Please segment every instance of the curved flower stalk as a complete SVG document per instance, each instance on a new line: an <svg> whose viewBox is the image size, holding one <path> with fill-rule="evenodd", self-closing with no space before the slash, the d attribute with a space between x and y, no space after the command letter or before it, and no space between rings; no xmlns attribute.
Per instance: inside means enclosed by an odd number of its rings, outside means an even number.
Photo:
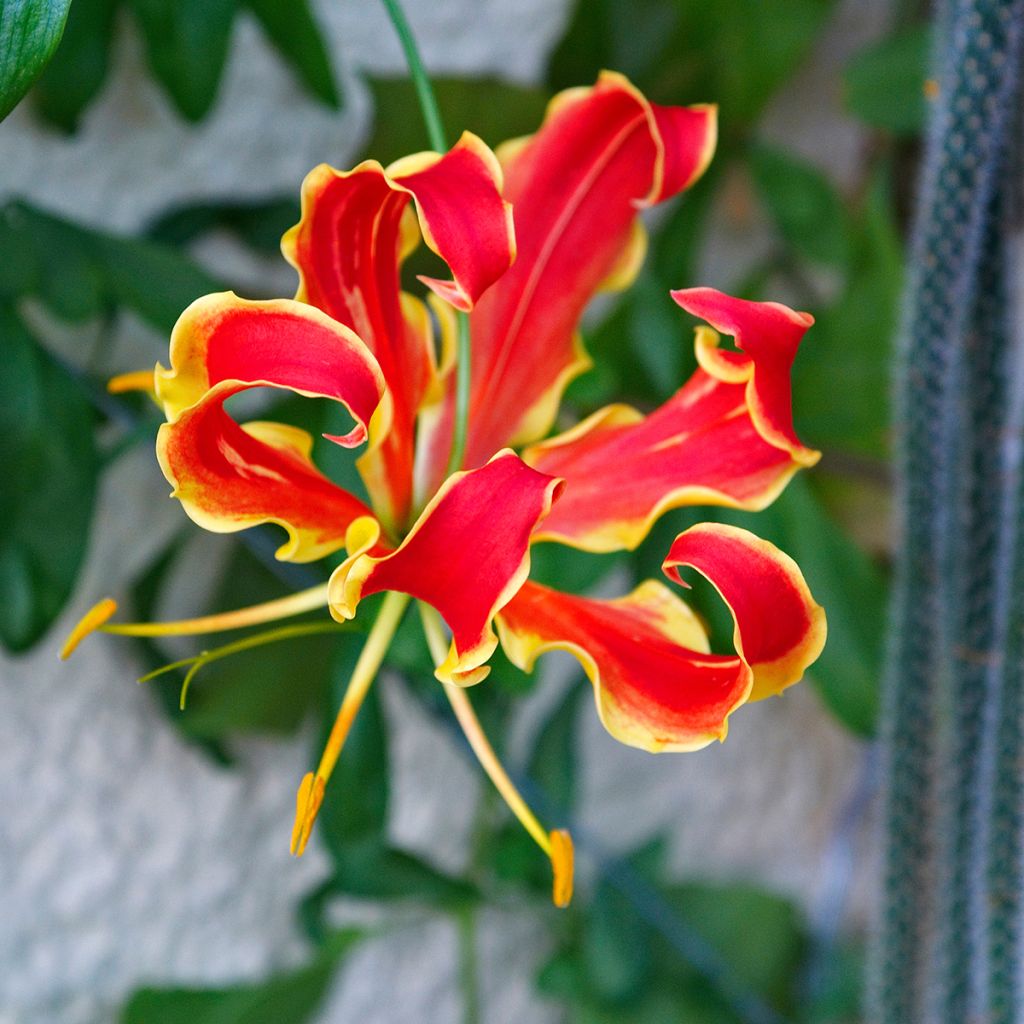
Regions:
<svg viewBox="0 0 1024 1024"><path fill-rule="evenodd" d="M387 168L368 160L347 173L322 166L309 173L302 190L302 219L283 239L284 254L300 273L296 298L254 303L227 293L202 297L184 312L172 335L169 368L157 367L152 386L166 416L157 444L160 465L187 514L206 529L227 533L270 521L286 531L278 558L303 562L346 549L326 588L223 616L175 624L108 624L114 604L101 604L72 636L69 649L92 629L153 635L254 624L320 606L339 621L357 617L363 597L389 592L363 651L321 762L300 787L292 851L302 853L345 738L411 597L419 602L438 677L482 766L554 866L554 901L565 905L571 894L572 847L567 832L542 828L507 777L474 715L466 688L484 680L497 645L526 672L548 649L567 649L579 659L592 683L600 719L617 740L650 751L695 750L726 735L729 716L746 702L777 694L800 679L824 644L825 619L792 559L744 530L709 523L680 534L665 557L664 572L676 584L687 567L710 579L733 613L735 654L713 654L700 620L667 585L649 580L618 600L599 600L557 591L529 581L531 545L548 540L595 553L636 548L666 509L698 503L759 510L774 500L797 470L818 460L793 431L789 369L812 318L777 304L742 301L705 287L671 293L680 308L706 322L695 332L699 369L665 404L646 415L625 405L611 405L561 434L547 438L567 384L590 365L577 328L582 312L598 291L628 287L644 258L640 210L682 192L703 174L716 144L714 107L656 107L622 76L605 72L594 86L557 95L536 135L491 150L467 132L449 152L417 154ZM257 385L340 402L354 423L335 443L366 446L357 463L371 500L369 506L330 481L311 461L312 437L282 423L237 423L224 408L227 397ZM445 261L451 279L424 278L427 302L400 290L400 263L420 240ZM472 350L467 423L457 423L455 312L468 313ZM463 466L448 472L453 434L465 426ZM719 330L735 338L735 347L721 348Z"/></svg>

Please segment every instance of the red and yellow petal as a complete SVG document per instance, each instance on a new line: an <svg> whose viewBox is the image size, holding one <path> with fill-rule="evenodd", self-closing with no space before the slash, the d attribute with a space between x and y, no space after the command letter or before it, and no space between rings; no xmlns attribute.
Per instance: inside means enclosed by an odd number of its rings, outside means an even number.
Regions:
<svg viewBox="0 0 1024 1024"><path fill-rule="evenodd" d="M561 593L528 581L496 618L503 649L513 663L528 672L542 652L559 649L569 651L579 660L593 685L598 714L611 736L628 745L652 752L697 750L726 735L728 716L748 699L752 680L751 670L740 657L709 654L707 637L695 614L662 584L649 579L624 598L599 600Z"/></svg>
<svg viewBox="0 0 1024 1024"><path fill-rule="evenodd" d="M199 525L214 532L235 532L262 523L275 523L287 530L288 540L277 552L277 558L300 562L314 560L343 546L348 525L371 512L362 502L324 477L309 460L313 437L296 428L264 422L239 425L223 410L223 402L234 386L228 382L218 385L200 401L160 428L156 450L162 470L187 514Z"/></svg>
<svg viewBox="0 0 1024 1024"><path fill-rule="evenodd" d="M512 662L528 672L542 652L558 649L569 651L580 661L593 685L600 718L612 736L629 745L653 752L696 750L726 735L729 716L743 703L777 694L799 680L824 647L826 632L825 612L814 601L798 567L786 554L743 529L716 524L701 524L677 536L663 565L667 576L685 585L678 572L681 565L696 568L715 586L733 613L735 656L709 654L707 635L694 613L661 584L649 580L622 599L600 600L564 594L527 581L496 619L502 646Z"/></svg>
<svg viewBox="0 0 1024 1024"><path fill-rule="evenodd" d="M434 385L433 342L423 306L400 291L399 265L420 236L449 265L453 280L424 279L430 288L457 307L468 311L490 285L507 270L516 254L510 209L502 197L502 172L493 154L476 136L466 133L447 154L420 153L385 168L375 161L366 161L346 173L321 164L307 175L302 187L302 219L281 241L284 254L300 273L298 299L308 302L357 332L378 359L392 396L392 416L386 435L360 464L383 514L397 525L405 522L411 503L415 414ZM410 213L409 200L414 199L418 225Z"/></svg>
<svg viewBox="0 0 1024 1024"><path fill-rule="evenodd" d="M486 663L498 642L492 627L493 617L519 589L529 572L529 538L538 521L549 511L562 482L529 468L512 451L504 450L478 470L453 474L430 502L400 546L392 553L378 557L370 552L380 533L373 520L359 520L352 525L348 538L349 558L336 569L330 581L329 600L333 616L342 620L352 618L362 597L385 590L402 591L430 604L440 613L453 633L448 657L435 673L441 681L469 685L483 679L489 671Z"/></svg>
<svg viewBox="0 0 1024 1024"><path fill-rule="evenodd" d="M768 443L757 430L747 408L744 385L723 383L700 369L675 396L646 418L629 406L607 406L567 432L525 450L523 460L538 470L565 478L566 484L561 500L538 528L536 540L553 540L590 551L633 549L640 544L656 520L669 509L689 505L717 505L759 510L772 502L800 466L788 453Z"/></svg>
<svg viewBox="0 0 1024 1024"><path fill-rule="evenodd" d="M825 611L815 602L796 562L770 543L741 528L719 524L700 524L677 536L662 566L667 576L685 585L678 572L681 565L695 568L713 584L731 610L735 622L734 643L737 652L753 670L752 701L777 694L801 679L806 668L816 660L824 646L827 631Z"/></svg>
<svg viewBox="0 0 1024 1024"><path fill-rule="evenodd" d="M216 387L222 398L256 385L289 389L303 395L337 400L347 408L356 423L347 435L333 439L346 446L355 446L366 439L368 425L384 394L384 380L375 358L352 331L315 308L292 300L249 301L227 292L200 297L184 311L173 329L170 345L170 368L156 367L155 388L168 420L172 422Z"/></svg>
<svg viewBox="0 0 1024 1024"><path fill-rule="evenodd" d="M672 297L683 309L705 320L718 331L733 336L740 353L717 349L717 337L707 333L697 348L698 359L707 371L724 380L746 383L750 413L759 431L768 442L788 452L800 465L811 466L819 460L820 453L803 445L793 427L791 369L802 338L814 321L810 314L795 311L779 303L742 300L710 288L691 288L672 292Z"/></svg>
<svg viewBox="0 0 1024 1024"><path fill-rule="evenodd" d="M516 263L476 305L471 320L474 353L467 466L479 466L502 445L532 441L550 429L564 387L590 364L575 334L583 310L595 293L608 285L623 286L639 265L642 243L634 227L639 208L688 187L703 171L714 149L716 117L713 107L657 108L622 76L605 72L593 88L571 90L554 98L538 134L501 150L507 197L513 204L518 252ZM450 389L444 408L431 425L428 477L434 482L442 477L450 448L452 397Z"/></svg>

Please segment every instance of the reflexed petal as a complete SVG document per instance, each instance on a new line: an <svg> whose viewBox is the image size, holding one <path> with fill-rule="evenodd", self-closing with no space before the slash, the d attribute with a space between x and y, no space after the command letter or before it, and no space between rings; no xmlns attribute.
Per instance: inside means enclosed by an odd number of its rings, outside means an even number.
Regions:
<svg viewBox="0 0 1024 1024"><path fill-rule="evenodd" d="M306 396L331 398L345 405L356 423L346 436L331 439L349 447L361 442L384 394L383 376L372 355L352 331L311 306L291 300L247 301L227 292L197 299L180 317L170 338L171 369L156 368L156 391L168 420L158 433L157 452L162 470L191 519L214 532L234 532L266 521L284 526L290 537L277 553L280 559L310 561L343 546L346 529L353 519L369 514L366 505L324 477L310 461L312 438L300 429L262 422L240 427L223 409L226 399L254 385L289 389Z"/></svg>
<svg viewBox="0 0 1024 1024"><path fill-rule="evenodd" d="M332 575L329 598L332 612L339 620L352 618L362 597L385 590L405 592L434 606L452 630L452 643L447 660L436 669L440 680L468 685L484 678L489 670L485 664L497 643L491 624L494 616L520 587L529 572L529 540L536 523L548 512L560 486L560 481L530 469L512 452L505 449L479 470L453 474L436 494L398 549L380 558L367 553L380 534L373 520L360 520L352 525L347 542L350 556Z"/></svg>
<svg viewBox="0 0 1024 1024"><path fill-rule="evenodd" d="M554 540L591 551L631 550L640 544L656 520L669 509L689 505L720 505L758 510L773 502L800 465L787 453L761 437L748 411L745 384L725 383L700 369L676 395L646 418L633 408L621 405L606 407L567 432L529 448L522 454L525 461L538 470L565 478L567 483L561 499L538 529L536 540Z"/></svg>
<svg viewBox="0 0 1024 1024"><path fill-rule="evenodd" d="M312 561L344 546L346 530L353 520L371 514L365 504L324 477L309 459L313 438L303 431L278 424L252 423L241 427L223 409L224 394L219 388L230 389L231 385L220 385L203 400L160 428L156 452L162 469L187 514L201 526L214 532L234 532L262 523L277 523L288 532L288 540L276 553L279 560Z"/></svg>
<svg viewBox="0 0 1024 1024"><path fill-rule="evenodd" d="M501 198L502 174L494 155L479 139L468 133L446 155L422 152L384 169L375 161L367 161L345 173L321 164L302 183L302 220L283 237L282 250L301 275L297 298L316 306L358 333L379 361L393 399L392 421L385 437L362 458L360 469L391 521L401 524L409 512L413 459L414 416L430 390L434 377L431 330L422 302L400 292L399 263L419 234L450 265L453 281L425 280L430 288L460 309L468 310L513 261L514 244L509 207ZM412 197L419 220L419 232L409 212Z"/></svg>
<svg viewBox="0 0 1024 1024"><path fill-rule="evenodd" d="M827 629L824 610L815 602L797 564L777 547L745 530L721 524L700 524L677 536L662 567L668 576L686 585L679 575L679 566L691 566L707 578L719 592L735 617L734 646L754 672L752 701L777 694L801 679L806 668L816 660L824 646Z"/></svg>
<svg viewBox="0 0 1024 1024"><path fill-rule="evenodd" d="M824 612L814 601L796 564L777 548L740 528L705 523L678 535L663 566L667 575L686 586L677 573L682 564L698 569L716 587L733 613L735 656L709 654L707 636L693 612L661 584L648 580L629 595L615 600L598 600L560 593L527 581L496 619L502 646L513 662L528 672L540 654L553 649L567 650L579 659L593 685L599 714L609 732L624 743L651 751L694 750L726 735L729 714L744 703L778 693L799 680L824 647L826 629Z"/></svg>
<svg viewBox="0 0 1024 1024"><path fill-rule="evenodd" d="M802 338L814 321L810 314L797 312L779 303L747 301L729 296L710 287L672 291L672 297L683 309L705 320L718 331L733 336L740 353L717 349L717 337L709 334L697 348L698 358L706 370L724 379L746 382L750 412L759 431L769 443L787 451L802 465L814 465L821 454L804 446L795 433L792 413L791 368Z"/></svg>
<svg viewBox="0 0 1024 1024"><path fill-rule="evenodd" d="M655 108L622 76L605 72L593 88L571 90L554 98L539 133L501 150L506 181L505 195L513 204L518 252L516 264L479 302L471 317L473 345L472 388L467 466L479 466L500 446L531 441L549 430L565 386L590 364L575 332L583 309L596 292L607 285L624 286L638 267L643 243L634 226L639 207L667 197L692 183L705 169L714 147L716 119L714 107ZM451 431L452 395L431 422L430 479L440 480L447 462Z"/></svg>
<svg viewBox="0 0 1024 1024"><path fill-rule="evenodd" d="M367 348L353 332L316 309L294 300L249 301L226 291L198 298L182 313L173 330L170 345L170 370L158 366L154 377L157 395L170 422L216 387L222 400L253 385L285 388L307 396L328 398L341 402L355 418L355 427L348 435L334 439L346 446L355 446L367 438L367 426L385 391L381 370Z"/></svg>
<svg viewBox="0 0 1024 1024"><path fill-rule="evenodd" d="M707 637L693 612L663 585L649 579L626 597L613 600L597 600L561 593L527 581L496 619L503 648L511 661L527 672L542 653L556 649L567 650L579 659L593 685L598 712L609 733L623 743L653 752L695 750L725 736L729 714L747 700L751 684L751 670L739 657L708 654Z"/></svg>

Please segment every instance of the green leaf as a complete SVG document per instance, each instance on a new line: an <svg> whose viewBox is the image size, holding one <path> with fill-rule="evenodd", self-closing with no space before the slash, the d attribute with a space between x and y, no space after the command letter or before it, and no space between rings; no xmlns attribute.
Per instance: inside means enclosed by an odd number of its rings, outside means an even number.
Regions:
<svg viewBox="0 0 1024 1024"><path fill-rule="evenodd" d="M569 686L561 702L555 706L539 733L527 767L530 779L539 786L548 801L563 814L571 814L575 806L576 792L576 769L579 759L577 728L581 698L590 696L590 687L582 680L579 685Z"/></svg>
<svg viewBox="0 0 1024 1024"><path fill-rule="evenodd" d="M535 131L541 121L548 95L540 89L512 85L492 79L441 79L433 80L434 91L450 131L472 130L492 147L506 140ZM418 108L414 88L408 79L371 79L370 84L374 100L374 128L365 150L367 155L384 163L427 148L427 142L421 120L409 114Z"/></svg>
<svg viewBox="0 0 1024 1024"><path fill-rule="evenodd" d="M331 108L340 109L340 101L335 85L326 44L306 0L291 0L287 4L277 0L243 0L262 25L268 37L310 92Z"/></svg>
<svg viewBox="0 0 1024 1024"><path fill-rule="evenodd" d="M187 988L155 989L142 989L132 997L120 1015L120 1024L236 1024L300 1024L311 1019L323 1001L339 964L364 935L361 931L350 929L332 935L309 965L296 971L276 975L263 982L226 988L191 989Z"/></svg>
<svg viewBox="0 0 1024 1024"><path fill-rule="evenodd" d="M789 1010L793 1007L798 971L803 959L806 941L798 911L789 901L746 884L713 884L691 883L663 889L667 902L718 954L729 967L732 978L777 1008Z"/></svg>
<svg viewBox="0 0 1024 1024"><path fill-rule="evenodd" d="M794 410L797 429L807 442L828 452L836 449L876 459L886 457L889 447L889 368L897 322L903 275L903 250L884 177L876 176L860 209L854 212L848 275L838 300L827 309L814 311L818 319L800 350L793 372ZM842 381L842 401L837 401L834 389L825 383Z"/></svg>
<svg viewBox="0 0 1024 1024"><path fill-rule="evenodd" d="M796 254L810 261L840 268L846 267L849 257L849 241L846 211L842 200L824 173L782 151L765 146L758 146L750 154L750 170L762 202L772 218L782 238Z"/></svg>
<svg viewBox="0 0 1024 1024"><path fill-rule="evenodd" d="M390 767L386 721L379 692L379 682L374 685L355 719L326 791L315 829L328 849L334 864L334 874L319 903L337 892L374 899L411 898L446 907L471 899L475 892L470 886L441 872L414 855L390 846L388 838L388 813L390 793ZM331 698L326 702L321 749L362 648L360 642L341 644L331 678ZM368 618L372 619L373 611L367 607ZM318 907L309 912L315 918Z"/></svg>
<svg viewBox="0 0 1024 1024"><path fill-rule="evenodd" d="M602 67L622 69L657 103L716 102L721 106L721 122L727 141L753 122L766 103L795 70L831 9L831 0L790 0L783 4L766 4L756 0L723 0L711 5L702 0L677 0L669 5L646 0L638 6L635 0L580 0L565 37L552 54L548 75L549 85L558 89L591 83Z"/></svg>
<svg viewBox="0 0 1024 1024"><path fill-rule="evenodd" d="M0 303L0 337L4 355L4 372L0 376L0 517L0 641L15 652L27 649L41 637L66 604L85 556L95 495L98 461L93 436L93 412L85 394L77 382L36 343L12 309Z"/></svg>
<svg viewBox="0 0 1024 1024"><path fill-rule="evenodd" d="M898 136L917 135L923 130L926 114L925 82L927 78L931 31L929 25L920 25L899 32L865 49L850 62L845 70L844 81L846 106L856 116L873 127L887 130Z"/></svg>
<svg viewBox="0 0 1024 1024"><path fill-rule="evenodd" d="M164 214L147 229L147 236L153 241L172 246L183 246L213 230L221 229L233 232L244 243L269 255L280 256L281 237L300 218L300 205L297 197L290 196L256 203L227 203L190 205L173 209Z"/></svg>
<svg viewBox="0 0 1024 1024"><path fill-rule="evenodd" d="M116 12L119 0L75 0L70 10L62 40L51 61L36 84L31 99L38 114L51 124L66 132L73 132L85 107L97 96L106 78Z"/></svg>
<svg viewBox="0 0 1024 1024"><path fill-rule="evenodd" d="M4 243L4 260L0 262L0 292L16 297L35 295L56 317L76 323L92 319L117 306L128 307L161 331L169 331L184 308L200 295L222 289L222 285L179 251L156 242L114 235L83 227L20 202L11 202L0 211L0 243Z"/></svg>
<svg viewBox="0 0 1024 1024"><path fill-rule="evenodd" d="M1 0L0 5L0 120L7 116L20 100L51 58L60 40L68 14L70 0Z"/></svg>
<svg viewBox="0 0 1024 1024"><path fill-rule="evenodd" d="M235 0L129 0L145 39L150 66L155 76L162 83L181 114L191 121L199 121L208 113L214 102L226 60L236 6Z"/></svg>
<svg viewBox="0 0 1024 1024"><path fill-rule="evenodd" d="M375 683L360 710L350 731L326 792L317 825L329 850L337 857L342 848L369 837L381 842L386 838L389 800L389 757L386 724L378 687ZM329 699L325 700L321 744L325 742L361 651L363 637L352 636L351 641L340 646L330 673Z"/></svg>
<svg viewBox="0 0 1024 1024"><path fill-rule="evenodd" d="M600 1002L616 1004L625 1003L639 995L652 967L649 926L639 918L633 905L627 897L607 883L599 885L587 910L583 938L582 958L590 990Z"/></svg>
<svg viewBox="0 0 1024 1024"><path fill-rule="evenodd" d="M372 840L347 844L335 852L334 892L369 899L388 899L415 900L445 909L454 909L479 898L476 890L466 882L443 873L413 854Z"/></svg>
<svg viewBox="0 0 1024 1024"><path fill-rule="evenodd" d="M108 301L131 309L159 330L169 332L182 312L195 298L221 289L222 285L191 260L174 250L145 240L94 233L90 241L90 247L103 278Z"/></svg>

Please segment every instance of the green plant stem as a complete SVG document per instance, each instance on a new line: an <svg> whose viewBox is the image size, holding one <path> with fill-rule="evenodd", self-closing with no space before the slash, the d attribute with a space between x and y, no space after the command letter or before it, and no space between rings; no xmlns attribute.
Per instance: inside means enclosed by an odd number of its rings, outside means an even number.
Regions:
<svg viewBox="0 0 1024 1024"><path fill-rule="evenodd" d="M402 47L419 102L431 147L440 152L447 149L446 133L431 82L422 62L415 40L399 0L382 0Z"/></svg>
<svg viewBox="0 0 1024 1024"><path fill-rule="evenodd" d="M150 672L139 678L138 682L143 683L180 668L190 667L181 688L179 703L180 709L184 711L190 683L200 669L211 662L257 647L293 638L332 632L350 631L346 625L333 622L315 622L289 626L263 632L190 657L173 662Z"/></svg>
<svg viewBox="0 0 1024 1024"><path fill-rule="evenodd" d="M481 1024L480 996L478 980L478 965L476 953L476 914L473 906L466 906L459 909L456 915L459 941L459 967L460 983L464 1007L463 1024Z"/></svg>
<svg viewBox="0 0 1024 1024"><path fill-rule="evenodd" d="M430 144L438 153L447 150L447 140L443 122L432 85L424 66L413 35L399 0L382 0L404 52L410 76L416 91ZM448 476L461 468L465 453L468 423L471 371L471 353L469 323L465 313L457 313L457 344L455 401L453 418L452 439L447 468Z"/></svg>
<svg viewBox="0 0 1024 1024"><path fill-rule="evenodd" d="M455 403L453 421L452 442L447 469L448 475L460 469L464 459L467 435L471 376L471 353L469 323L468 317L460 312L457 319L458 324Z"/></svg>

